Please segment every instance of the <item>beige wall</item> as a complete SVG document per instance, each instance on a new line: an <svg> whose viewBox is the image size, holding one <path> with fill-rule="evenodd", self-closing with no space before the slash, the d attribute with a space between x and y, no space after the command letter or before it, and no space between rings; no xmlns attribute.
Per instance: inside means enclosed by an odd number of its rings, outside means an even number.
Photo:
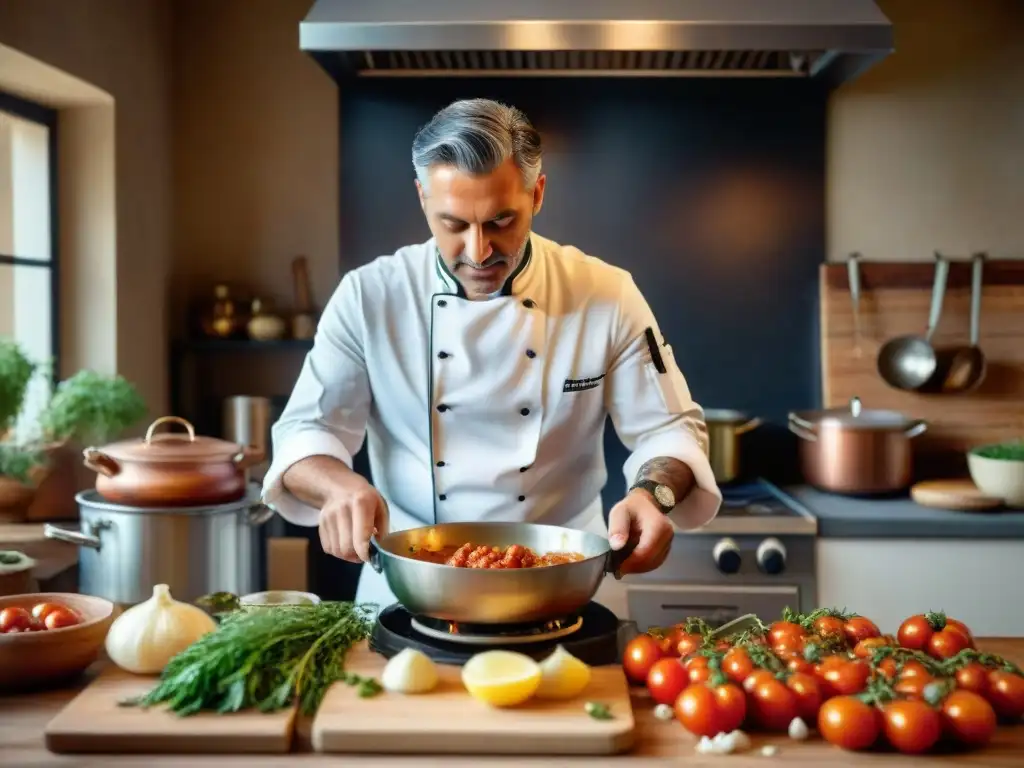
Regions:
<svg viewBox="0 0 1024 768"><path fill-rule="evenodd" d="M1024 4L1018 0L876 0L895 25L897 51L891 57L833 96L830 104L828 155L828 259L843 260L853 251L860 251L866 260L929 260L936 249L959 257L984 249L994 258L1024 258Z"/></svg>
<svg viewBox="0 0 1024 768"><path fill-rule="evenodd" d="M114 118L114 190L96 190L97 195L116 194L116 229L105 237L117 254L113 294L116 298L116 369L138 385L153 412L165 411L167 396L167 341L166 295L171 256L171 82L172 30L169 0L4 0L0 5L0 42L98 87L114 98L113 112L77 115L88 124L82 128L103 132L102 121ZM96 301L95 294L82 295L95 275L88 264L68 264L62 279L62 331L68 353L63 373L70 374L78 364L91 363L75 345L83 343L81 327L75 327L76 315L83 316L83 304ZM75 153L83 148L61 142L61 151ZM93 155L102 154L102 147L91 147ZM71 177L67 182L72 188L79 181Z"/></svg>

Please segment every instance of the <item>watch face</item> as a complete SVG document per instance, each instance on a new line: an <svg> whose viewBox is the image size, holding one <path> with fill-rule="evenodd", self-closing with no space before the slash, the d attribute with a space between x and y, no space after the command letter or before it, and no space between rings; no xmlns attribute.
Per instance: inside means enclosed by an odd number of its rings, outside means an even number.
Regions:
<svg viewBox="0 0 1024 768"><path fill-rule="evenodd" d="M660 504L665 507L675 507L675 498L672 490L669 486L659 484L655 487L654 494L655 497Z"/></svg>

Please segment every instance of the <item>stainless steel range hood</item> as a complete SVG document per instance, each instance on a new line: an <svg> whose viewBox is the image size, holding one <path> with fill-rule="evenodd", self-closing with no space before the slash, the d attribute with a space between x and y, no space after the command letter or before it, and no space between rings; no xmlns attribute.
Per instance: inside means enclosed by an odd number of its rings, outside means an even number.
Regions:
<svg viewBox="0 0 1024 768"><path fill-rule="evenodd" d="M300 46L337 79L360 76L666 76L807 77L820 79L834 85L850 79L893 50L892 25L872 0L515 0L317 0L300 26Z"/></svg>

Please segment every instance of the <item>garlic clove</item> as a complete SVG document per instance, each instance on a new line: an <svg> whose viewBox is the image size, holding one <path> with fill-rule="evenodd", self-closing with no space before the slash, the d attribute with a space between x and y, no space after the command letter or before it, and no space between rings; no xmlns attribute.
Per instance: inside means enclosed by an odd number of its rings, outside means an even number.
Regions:
<svg viewBox="0 0 1024 768"><path fill-rule="evenodd" d="M381 683L386 691L405 694L420 694L429 692L437 686L439 679L437 668L433 661L422 652L412 648L405 648L387 662L381 676Z"/></svg>

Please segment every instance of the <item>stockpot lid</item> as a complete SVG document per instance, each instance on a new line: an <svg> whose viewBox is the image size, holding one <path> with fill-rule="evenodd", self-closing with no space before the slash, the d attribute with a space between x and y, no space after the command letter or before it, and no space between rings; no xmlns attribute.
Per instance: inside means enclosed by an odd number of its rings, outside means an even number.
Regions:
<svg viewBox="0 0 1024 768"><path fill-rule="evenodd" d="M859 398L853 397L848 407L812 411L798 412L794 415L800 421L819 426L869 430L873 429L884 430L904 430L915 424L915 420L898 411L870 409L863 409Z"/></svg>
<svg viewBox="0 0 1024 768"><path fill-rule="evenodd" d="M730 424L743 424L750 421L751 417L747 414L741 411L729 409L704 409L704 421L707 423Z"/></svg>
<svg viewBox="0 0 1024 768"><path fill-rule="evenodd" d="M165 416L155 420L149 427L143 438L119 441L97 449L114 460L143 462L230 461L244 450L241 445L216 438L196 435L193 425L185 419L174 416ZM159 426L174 423L184 427L187 432L155 432Z"/></svg>

